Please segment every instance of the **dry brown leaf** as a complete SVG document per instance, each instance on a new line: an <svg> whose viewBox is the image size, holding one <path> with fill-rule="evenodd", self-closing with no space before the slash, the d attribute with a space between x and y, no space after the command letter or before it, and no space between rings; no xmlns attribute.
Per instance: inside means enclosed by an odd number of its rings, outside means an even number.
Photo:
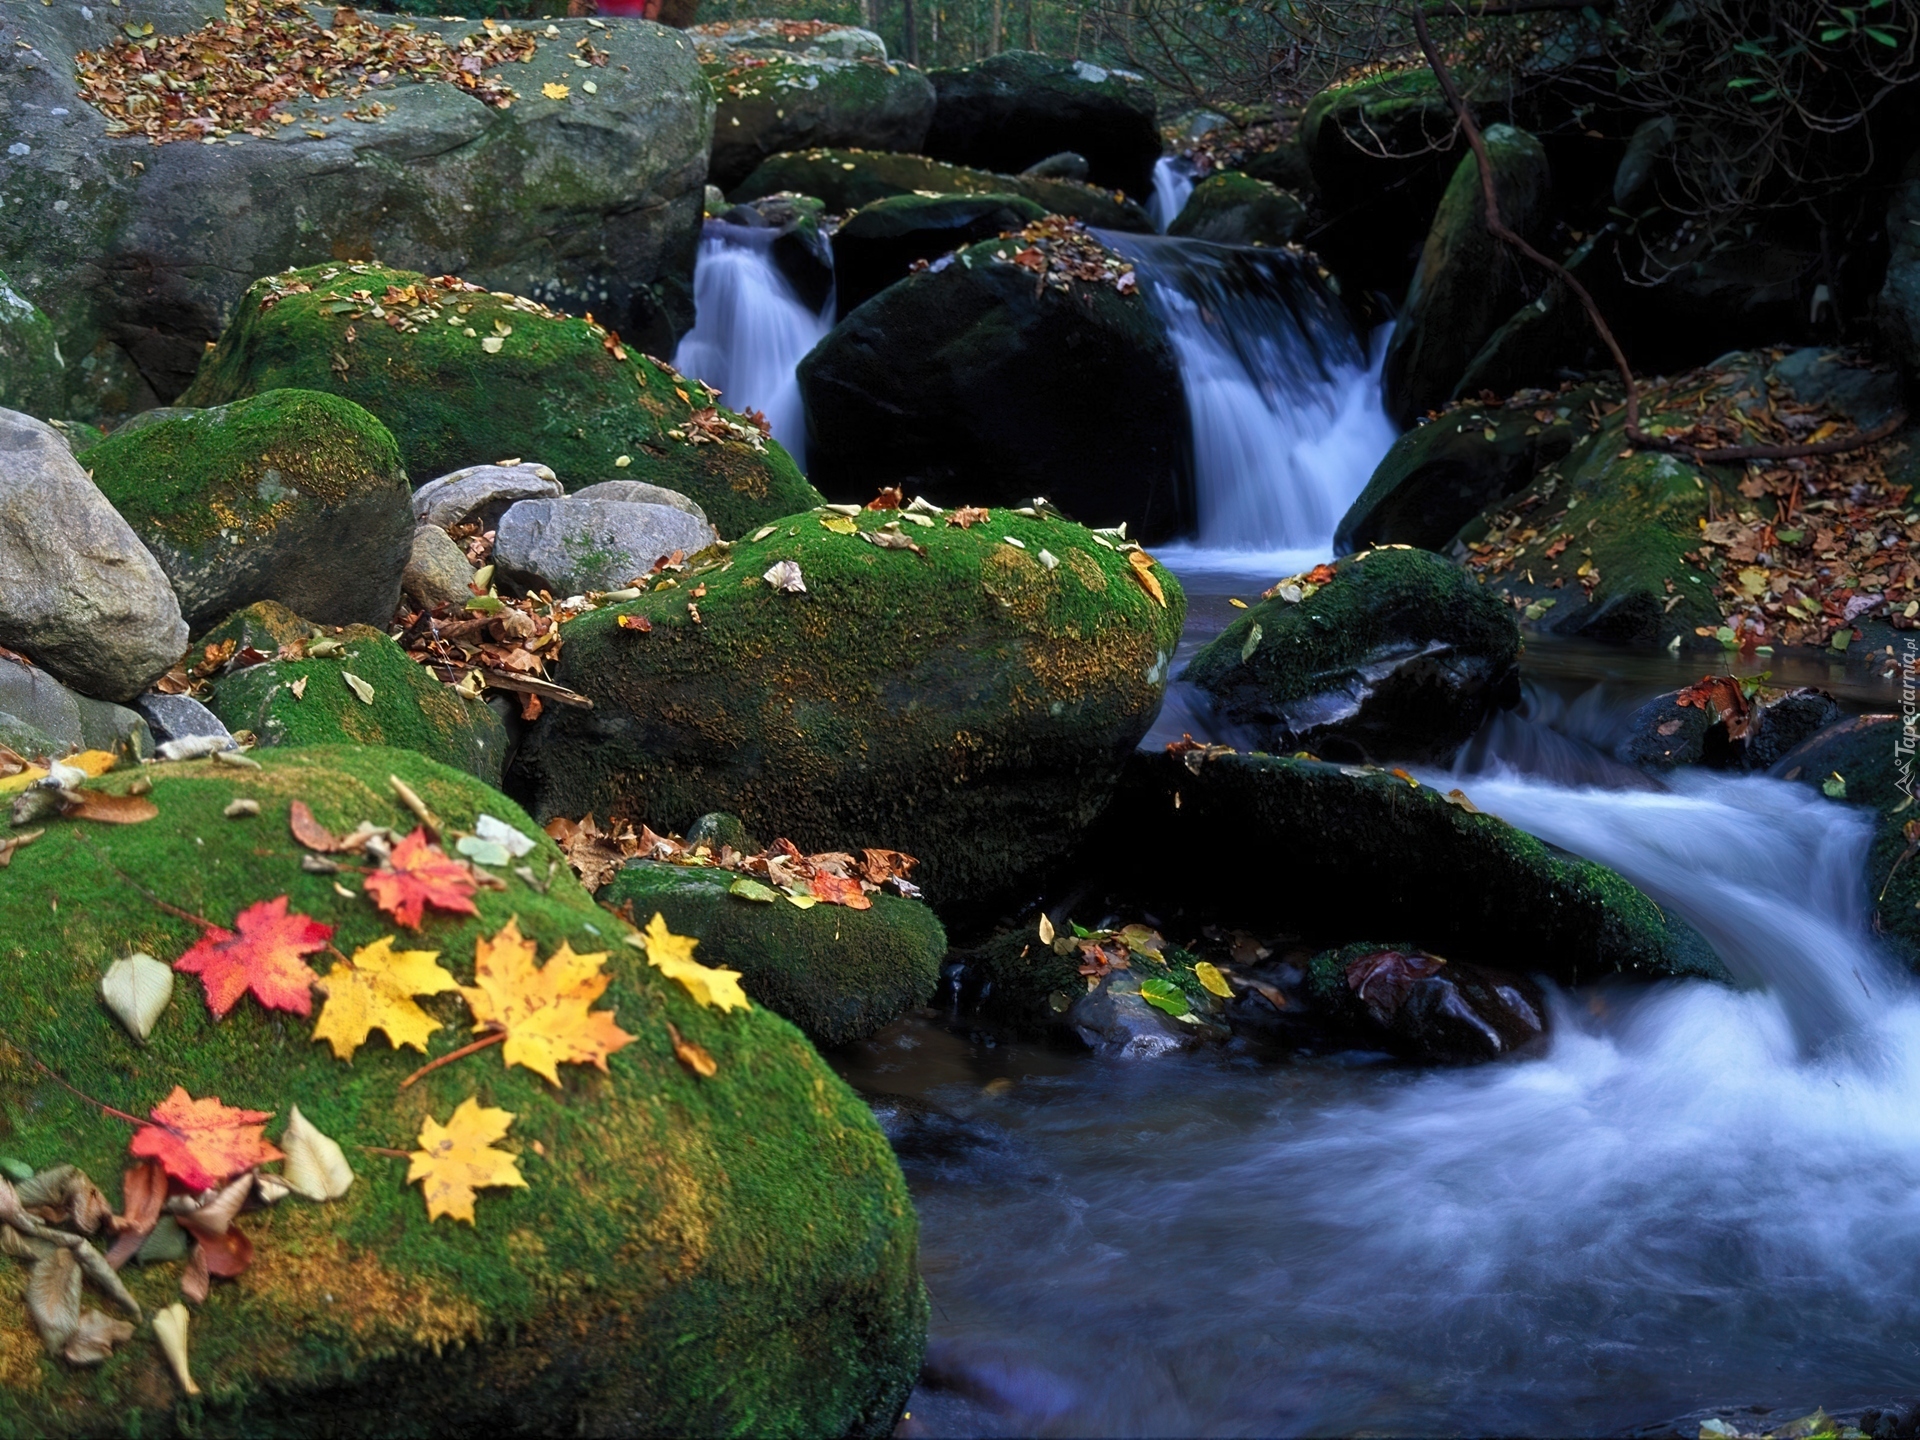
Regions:
<svg viewBox="0 0 1920 1440"><path fill-rule="evenodd" d="M685 1039L671 1022L667 1022L667 1028L676 1060L691 1073L700 1078L712 1078L718 1071L717 1061L704 1047Z"/></svg>

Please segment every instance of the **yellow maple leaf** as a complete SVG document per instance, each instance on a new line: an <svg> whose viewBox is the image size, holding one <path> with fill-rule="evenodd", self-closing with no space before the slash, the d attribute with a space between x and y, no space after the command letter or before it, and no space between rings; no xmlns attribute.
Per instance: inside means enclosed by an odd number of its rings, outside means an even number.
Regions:
<svg viewBox="0 0 1920 1440"><path fill-rule="evenodd" d="M459 983L437 963L438 952L393 949L394 937L388 936L355 951L349 963L337 963L314 987L328 996L311 1038L330 1042L336 1058L349 1061L374 1028L384 1031L394 1049L407 1045L424 1052L429 1034L442 1027L415 1004L413 996L460 990Z"/></svg>
<svg viewBox="0 0 1920 1440"><path fill-rule="evenodd" d="M740 972L706 966L692 959L693 948L699 943L698 938L677 936L671 933L661 913L657 912L638 940L647 952L650 965L683 985L695 1001L703 1006L718 1006L723 1012L734 1008L749 1009L750 1005L740 985Z"/></svg>
<svg viewBox="0 0 1920 1440"><path fill-rule="evenodd" d="M562 100L568 97L570 93L570 87L565 84L549 82L542 85L542 92L545 97L551 100Z"/></svg>
<svg viewBox="0 0 1920 1440"><path fill-rule="evenodd" d="M476 940L475 987L463 989L480 1030L505 1032L504 1063L524 1065L558 1086L557 1063L591 1063L606 1072L606 1058L636 1038L620 1029L613 1010L590 1010L612 979L602 971L607 952L577 955L565 941L543 969L535 964L535 945L521 936L515 917L493 937Z"/></svg>
<svg viewBox="0 0 1920 1440"><path fill-rule="evenodd" d="M506 1110L479 1106L476 1096L461 1102L444 1127L429 1115L424 1119L418 1140L423 1149L410 1153L409 1183L422 1181L430 1222L444 1214L473 1225L475 1189L504 1186L524 1188L527 1183L518 1170L517 1155L491 1148L493 1143L504 1136L516 1116Z"/></svg>

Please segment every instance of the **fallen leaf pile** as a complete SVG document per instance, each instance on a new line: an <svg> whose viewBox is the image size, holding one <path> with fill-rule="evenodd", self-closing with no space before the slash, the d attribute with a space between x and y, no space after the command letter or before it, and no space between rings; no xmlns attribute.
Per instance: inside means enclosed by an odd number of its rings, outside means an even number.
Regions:
<svg viewBox="0 0 1920 1440"><path fill-rule="evenodd" d="M1197 177L1203 178L1218 171L1242 169L1249 159L1271 152L1292 141L1297 125L1268 122L1239 128L1229 124L1220 125L1191 141L1177 135L1171 137L1171 146L1194 166Z"/></svg>
<svg viewBox="0 0 1920 1440"><path fill-rule="evenodd" d="M128 23L110 47L75 56L76 79L82 96L107 116L109 135L145 134L154 143L219 139L238 132L258 137L297 122L292 108L332 100L348 102L339 113L358 121L377 120L388 108L377 100L355 106L373 90L400 82L437 81L457 86L490 106L505 109L518 97L508 83L485 73L505 63L531 61L538 46L531 32L485 20L483 30L452 43L409 24L379 25L344 7L336 10L330 27L317 23L306 6L277 0L229 0L226 17L180 35L157 35L150 23Z"/></svg>
<svg viewBox="0 0 1920 1440"><path fill-rule="evenodd" d="M1072 281L1109 286L1124 296L1136 293L1139 283L1133 266L1096 240L1082 221L1049 214L1004 238L1020 246L1010 254L1001 251L995 258L1030 271L1055 290L1067 291Z"/></svg>
<svg viewBox="0 0 1920 1440"><path fill-rule="evenodd" d="M1743 677L1729 675L1710 675L1681 690L1675 698L1676 706L1696 708L1704 713L1710 723L1724 723L1729 739L1742 739L1747 732L1754 710L1754 700L1767 676ZM1678 724L1670 721L1658 727L1663 734L1672 733L1665 726Z"/></svg>
<svg viewBox="0 0 1920 1440"><path fill-rule="evenodd" d="M784 837L756 854L745 854L726 844L691 843L677 836L657 834L643 824L638 831L617 816L604 831L591 814L578 823L559 817L545 826L589 891L600 889L631 859L648 859L695 868L719 869L738 875L731 892L744 900L766 902L782 900L804 909L823 902L853 909L871 909L870 895L884 890L913 899L921 893L909 878L918 860L897 850L869 848L855 854L831 851L808 855Z"/></svg>

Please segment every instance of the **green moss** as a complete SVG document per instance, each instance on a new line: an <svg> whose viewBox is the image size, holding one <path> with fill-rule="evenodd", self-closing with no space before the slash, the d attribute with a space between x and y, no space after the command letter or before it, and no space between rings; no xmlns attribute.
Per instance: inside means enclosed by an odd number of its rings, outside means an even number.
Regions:
<svg viewBox="0 0 1920 1440"><path fill-rule="evenodd" d="M787 1023L763 1008L723 1015L699 1007L619 940L621 924L589 903L552 845L510 801L463 775L401 750L331 747L261 752L259 772L199 762L149 770L160 819L131 827L59 822L17 855L0 892L0 942L11 976L0 998L0 1100L6 1152L38 1166L73 1161L116 1192L131 1129L74 1094L143 1114L174 1087L284 1116L292 1104L343 1145L359 1177L344 1200L322 1207L292 1199L241 1224L258 1246L253 1268L215 1290L193 1319L193 1366L204 1396L180 1401L147 1332L97 1370L71 1371L43 1357L19 1299L23 1269L0 1272L0 1428L9 1433L432 1434L492 1428L504 1433L886 1434L918 1371L925 1318L911 1206L889 1149L866 1109ZM514 917L545 956L562 943L609 954L607 1002L635 1041L610 1058L610 1074L565 1065L559 1089L486 1051L398 1088L422 1058L373 1039L346 1065L310 1039L311 1021L242 1003L218 1023L186 975L145 1049L135 1049L94 996L101 971L132 947L170 960L200 935L149 896L228 925L246 904L277 895L329 926L345 954L394 931L368 902L302 870L286 821L296 798L338 833L364 820L405 829L414 823L388 787L398 774L451 826L469 829L484 810L539 839L529 865L556 878L543 894L514 876L476 896L479 917L429 917L416 940L470 982L474 942ZM516 1116L503 1147L518 1153L528 1187L481 1192L474 1226L429 1220L403 1159L428 1114L443 1119L469 1095ZM458 996L422 1002L441 1023L429 1051L445 1055L470 1034ZM718 1059L718 1076L699 1081L673 1061L667 1021ZM129 1285L150 1309L177 1297L176 1270L129 1269ZM225 820L220 812L237 795L261 802L259 819Z"/></svg>
<svg viewBox="0 0 1920 1440"><path fill-rule="evenodd" d="M605 330L586 320L548 314L522 300L436 286L420 274L367 264L311 266L255 282L181 403L209 405L292 385L347 396L379 417L391 430L414 480L422 482L464 466L514 456L547 463L572 490L608 479L641 479L696 499L723 535L735 535L770 516L789 513L818 499L778 441L730 434L708 442L686 425L695 411L713 405L712 394L653 359L616 346ZM375 305L410 328L398 328L371 314ZM493 354L481 342L500 340Z"/></svg>
<svg viewBox="0 0 1920 1440"><path fill-rule="evenodd" d="M66 368L52 324L44 313L12 288L5 273L0 272L0 408L15 410L45 421L65 413Z"/></svg>
<svg viewBox="0 0 1920 1440"><path fill-rule="evenodd" d="M463 699L382 633L361 625L338 632L345 649L340 655L321 659L273 661L236 670L215 680L207 704L231 731L248 730L264 746L351 743L409 749L497 786L509 741L504 725L484 701ZM349 672L372 687L372 703L362 702L342 677ZM254 628L242 615L224 629L243 631ZM299 695L292 688L305 680Z"/></svg>
<svg viewBox="0 0 1920 1440"><path fill-rule="evenodd" d="M1019 194L1053 213L1081 218L1094 227L1131 231L1152 231L1152 222L1139 206L1096 187L1077 182L1007 175L944 164L921 156L854 149L817 149L769 156L729 196L737 202L784 191L796 191L821 198L830 212L844 213L890 196L932 192L942 194Z"/></svg>
<svg viewBox="0 0 1920 1440"><path fill-rule="evenodd" d="M820 511L796 515L733 547L720 566L697 576L708 588L694 625L682 585L568 622L559 680L590 695L595 709L545 717L522 750L542 816L614 813L679 831L705 812L731 810L761 837L787 836L809 851L870 846L898 847L922 859L915 877L935 903L984 901L1065 852L1097 816L1121 763L1157 712L1186 600L1168 571L1154 569L1168 603L1157 605L1134 579L1126 557L1077 524L995 511L989 524L900 528L925 556L832 532ZM761 577L783 559L799 563L807 592L777 594ZM879 531L889 517L868 511L856 522L863 531ZM622 616L647 617L650 633L620 627Z"/></svg>
<svg viewBox="0 0 1920 1440"><path fill-rule="evenodd" d="M154 535L181 549L200 549L234 535L265 535L306 500L336 506L360 490L403 482L399 449L385 426L361 406L338 396L305 389L270 389L235 403L110 435L79 457L110 502L143 536Z"/></svg>
<svg viewBox="0 0 1920 1440"><path fill-rule="evenodd" d="M1220 171L1200 182L1168 228L1168 234L1227 244L1279 246L1292 241L1304 226L1308 212L1299 199L1271 184L1236 171Z"/></svg>
<svg viewBox="0 0 1920 1440"><path fill-rule="evenodd" d="M675 933L698 936L702 962L741 971L747 993L799 1026L817 1045L838 1045L870 1035L912 1007L932 999L946 945L945 931L927 905L889 895L875 895L869 911L822 904L803 910L783 901L755 902L728 893L737 876L724 872L639 860L620 872L598 895L603 906L625 907L642 928L654 912L661 913Z"/></svg>
<svg viewBox="0 0 1920 1440"><path fill-rule="evenodd" d="M1039 1037L1068 1028L1071 1003L1089 992L1088 977L1080 973L1081 955L1067 937L1058 937L1052 945L1042 943L1033 929L998 934L956 956L963 970L959 994L968 1014L987 1023L1026 1037ZM1203 1017L1217 1012L1220 1003L1200 982L1194 968L1201 957L1170 944L1161 951L1167 963L1163 966L1143 957L1133 957L1128 971L1116 973L1111 983L1123 990L1137 991L1141 980L1166 979L1185 995L1190 1009Z"/></svg>

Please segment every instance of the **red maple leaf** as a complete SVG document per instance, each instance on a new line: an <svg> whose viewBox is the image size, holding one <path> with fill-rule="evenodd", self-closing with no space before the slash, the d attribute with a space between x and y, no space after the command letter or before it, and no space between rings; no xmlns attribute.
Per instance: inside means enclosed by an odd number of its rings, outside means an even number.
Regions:
<svg viewBox="0 0 1920 1440"><path fill-rule="evenodd" d="M289 914L287 895L250 906L236 917L236 934L211 925L201 939L174 963L175 970L202 976L209 1005L216 1018L222 1018L249 989L262 1005L307 1016L311 1011L310 988L317 977L300 957L324 948L333 934L333 927L298 913Z"/></svg>
<svg viewBox="0 0 1920 1440"><path fill-rule="evenodd" d="M167 1099L150 1111L153 1123L138 1130L128 1146L132 1154L157 1159L169 1174L193 1191L206 1190L256 1165L283 1158L282 1152L264 1140L263 1129L271 1114L226 1106L216 1097L195 1099L177 1085Z"/></svg>
<svg viewBox="0 0 1920 1440"><path fill-rule="evenodd" d="M426 840L424 828L417 828L392 849L388 868L371 873L364 886L379 908L407 928L418 929L425 905L448 912L478 915L471 899L478 885L471 869Z"/></svg>

